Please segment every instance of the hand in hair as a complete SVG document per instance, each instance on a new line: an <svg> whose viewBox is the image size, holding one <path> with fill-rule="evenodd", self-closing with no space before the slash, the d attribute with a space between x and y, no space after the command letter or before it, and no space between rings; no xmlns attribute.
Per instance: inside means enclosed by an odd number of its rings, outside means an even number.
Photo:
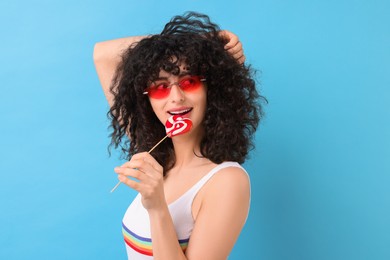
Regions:
<svg viewBox="0 0 390 260"><path fill-rule="evenodd" d="M231 32L227 30L223 30L219 32L219 35L229 41L227 43L224 48L242 65L245 61L245 56L243 51L242 44L239 40L238 36Z"/></svg>

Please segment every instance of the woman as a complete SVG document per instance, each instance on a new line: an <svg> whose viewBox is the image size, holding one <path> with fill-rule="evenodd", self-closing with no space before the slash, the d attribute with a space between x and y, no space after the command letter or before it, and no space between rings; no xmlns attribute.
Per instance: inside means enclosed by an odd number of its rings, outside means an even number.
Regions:
<svg viewBox="0 0 390 260"><path fill-rule="evenodd" d="M120 181L139 193L127 210L123 220L123 232L129 259L226 259L234 245L247 218L250 200L250 185L248 175L239 163L243 163L251 146L251 138L257 127L261 114L261 108L257 103L258 96L250 69L243 64L245 57L237 37L228 31L222 31L204 15L192 12L172 18L160 34L144 37L132 37L99 43L95 46L94 57L98 74L106 96L111 107L109 113L113 130L111 145L120 146L130 161L114 169ZM146 152L166 135L164 125L167 119L173 115L180 115L191 120L193 125L189 132L164 141L150 154Z"/></svg>

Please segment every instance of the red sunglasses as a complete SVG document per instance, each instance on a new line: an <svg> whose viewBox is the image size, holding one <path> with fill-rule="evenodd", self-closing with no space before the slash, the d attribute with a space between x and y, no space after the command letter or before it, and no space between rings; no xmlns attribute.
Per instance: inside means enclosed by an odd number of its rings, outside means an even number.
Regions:
<svg viewBox="0 0 390 260"><path fill-rule="evenodd" d="M207 80L200 76L190 76L182 79L178 82L169 84L169 82L162 82L152 83L143 93L143 94L147 95L151 98L158 99L162 99L167 97L170 93L172 85L178 85L182 91L187 92L185 93L192 92L196 90L197 90L202 86L202 82L206 81Z"/></svg>

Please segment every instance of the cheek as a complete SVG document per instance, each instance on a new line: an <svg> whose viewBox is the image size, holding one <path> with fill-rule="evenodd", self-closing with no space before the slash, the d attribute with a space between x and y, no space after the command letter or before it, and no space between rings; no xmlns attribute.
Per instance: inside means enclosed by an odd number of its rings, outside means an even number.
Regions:
<svg viewBox="0 0 390 260"><path fill-rule="evenodd" d="M150 103L153 111L162 123L166 123L162 121L166 120L164 118L165 115L164 110L164 102L158 100L150 99Z"/></svg>

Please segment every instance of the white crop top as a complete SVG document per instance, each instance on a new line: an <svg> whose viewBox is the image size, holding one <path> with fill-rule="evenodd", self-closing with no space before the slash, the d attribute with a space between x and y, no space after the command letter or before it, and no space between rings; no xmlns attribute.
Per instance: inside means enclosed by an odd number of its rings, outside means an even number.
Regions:
<svg viewBox="0 0 390 260"><path fill-rule="evenodd" d="M152 245L150 227L149 216L141 201L141 196L139 193L128 208L124 216L122 224L122 232L124 237L128 258L130 260L140 260L153 259ZM238 167L244 170L241 165L235 162L225 162L215 167L214 168L181 196L176 200L168 205L168 208L171 215L176 232L181 247L185 252L194 226L194 220L192 216L192 202L198 192L211 177L221 169L229 167Z"/></svg>

